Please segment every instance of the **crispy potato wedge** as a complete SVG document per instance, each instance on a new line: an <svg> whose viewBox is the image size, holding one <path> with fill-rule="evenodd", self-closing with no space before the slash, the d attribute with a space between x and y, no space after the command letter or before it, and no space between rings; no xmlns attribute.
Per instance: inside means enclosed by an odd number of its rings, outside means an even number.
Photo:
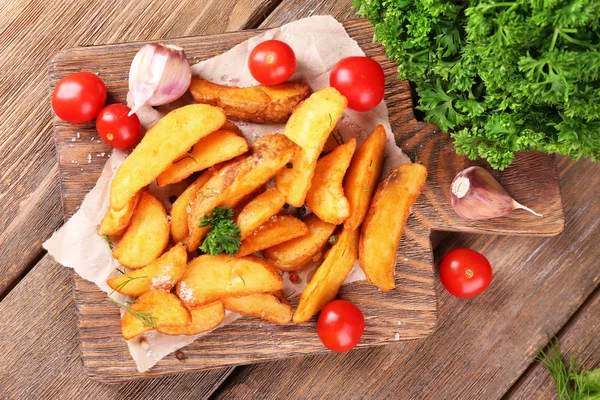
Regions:
<svg viewBox="0 0 600 400"><path fill-rule="evenodd" d="M144 332L154 329L160 332L165 328L180 326L187 326L191 323L192 319L190 312L183 304L181 300L171 293L159 290L153 290L142 295L135 301L123 315L121 322L122 335L126 341L139 335Z"/></svg>
<svg viewBox="0 0 600 400"><path fill-rule="evenodd" d="M188 223L188 213L191 209L191 203L195 198L197 191L203 187L214 174L217 171L211 168L202 173L177 199L172 205L171 212L171 222L170 226L171 232L171 237L174 243L183 242L189 234Z"/></svg>
<svg viewBox="0 0 600 400"><path fill-rule="evenodd" d="M393 169L388 177L379 184L361 228L359 248L359 263L365 273L368 280L383 291L389 291L395 287L394 273L398 246L412 206L420 194L425 184L427 175L427 168L420 164L406 164Z"/></svg>
<svg viewBox="0 0 600 400"><path fill-rule="evenodd" d="M176 160L163 172L156 179L158 186L164 186L182 181L197 171L201 171L217 164L234 158L247 152L249 148L248 144L245 138L233 132L226 130L218 130L201 139L189 150L192 150Z"/></svg>
<svg viewBox="0 0 600 400"><path fill-rule="evenodd" d="M141 196L130 223L125 233L113 251L113 256L123 265L133 269L142 268L158 258L163 252L169 241L169 223L166 212L161 202L149 193L145 189L141 194Z"/></svg>
<svg viewBox="0 0 600 400"><path fill-rule="evenodd" d="M329 238L336 229L336 225L325 222L321 220L314 214L310 214L303 221L309 230L308 234L298 237L275 246L264 249L263 254L267 260L271 262L277 269L284 271L299 271L315 258L327 243Z"/></svg>
<svg viewBox="0 0 600 400"><path fill-rule="evenodd" d="M357 256L359 234L358 230L350 231L343 229L338 236L338 240L332 247L326 255L322 264L317 270L309 283L303 291L297 308L293 317L294 322L299 323L307 321L324 307L324 306L335 298L341 285L351 271Z"/></svg>
<svg viewBox="0 0 600 400"><path fill-rule="evenodd" d="M275 215L262 225L250 235L244 239L236 254L237 257L245 256L301 236L308 234L309 230L305 223L295 217L288 215Z"/></svg>
<svg viewBox="0 0 600 400"><path fill-rule="evenodd" d="M224 255L217 256L203 255L188 263L186 274L176 287L177 294L188 307L194 307L203 305L229 297L239 297L257 293L268 293L282 289L283 281L279 272L264 259L250 256L237 258Z"/></svg>
<svg viewBox="0 0 600 400"><path fill-rule="evenodd" d="M356 139L353 139L344 144L339 146L329 154L318 160L314 175L312 179L311 185L306 197L306 205L323 221L338 225L343 223L350 214L350 209L349 202L344 193L343 182L344 176L352 159L356 145Z"/></svg>
<svg viewBox="0 0 600 400"><path fill-rule="evenodd" d="M379 125L371 135L364 141L355 154L349 167L344 180L344 191L350 206L350 216L344 221L344 227L350 230L355 230L359 228L365 218L371 200L381 176L386 143L386 134L383 126Z"/></svg>
<svg viewBox="0 0 600 400"><path fill-rule="evenodd" d="M221 130L225 130L233 132L241 136L242 134L241 130L240 129L237 125L232 122L227 120L220 129Z"/></svg>
<svg viewBox="0 0 600 400"><path fill-rule="evenodd" d="M127 204L123 209L116 211L109 207L98 228L97 233L101 236L107 235L111 236L116 235L122 235L125 231L129 224L134 211L139 201L141 192L138 192L134 197L130 198Z"/></svg>
<svg viewBox="0 0 600 400"><path fill-rule="evenodd" d="M280 291L277 295L273 294L264 293L234 298L235 297L229 297L222 300L225 309L245 315L257 317L275 324L282 325L288 324L291 320L293 312L292 308L287 300Z"/></svg>
<svg viewBox="0 0 600 400"><path fill-rule="evenodd" d="M222 108L229 119L249 121L259 123L285 123L296 106L310 94L310 87L305 82L287 82L279 85L267 86L258 86L242 88L233 86L223 86L198 78L192 78L189 90L197 103L210 104Z"/></svg>
<svg viewBox="0 0 600 400"><path fill-rule="evenodd" d="M242 201L245 196L252 193L275 175L294 155L300 149L297 145L284 135L278 134L268 134L257 140L252 146L252 153L239 161L228 165L219 170L197 193L188 218L190 233L185 242L189 252L194 251L198 248L208 229L198 227L204 216L209 213L216 207L226 205L230 207L235 207L235 202Z"/></svg>
<svg viewBox="0 0 600 400"><path fill-rule="evenodd" d="M170 291L182 278L185 272L187 263L187 253L183 245L176 245L157 259L146 266L126 274L115 276L107 280L107 284L114 290L122 294L137 297L152 290L159 290Z"/></svg>
<svg viewBox="0 0 600 400"><path fill-rule="evenodd" d="M280 192L273 188L268 189L246 204L237 217L236 222L240 229L241 237L243 240L251 234L270 218L275 215L281 210L285 203L285 198Z"/></svg>
<svg viewBox="0 0 600 400"><path fill-rule="evenodd" d="M225 308L221 302L215 302L201 307L197 307L190 310L192 321L190 325L173 327L162 327L160 332L169 335L193 335L212 330L219 326L225 317Z"/></svg>
<svg viewBox="0 0 600 400"><path fill-rule="evenodd" d="M223 126L226 120L224 112L219 108L207 105L197 104L182 107L172 111L162 118L150 129L146 133L141 141L118 169L112 181L110 195L110 208L115 211L119 211L126 207L130 199L140 190L148 185L175 161L187 152L199 140Z"/></svg>
<svg viewBox="0 0 600 400"><path fill-rule="evenodd" d="M295 207L300 207L304 204L306 195L310 187L317 161L326 141L347 105L347 99L332 87L327 87L314 93L294 110L285 127L284 134L303 149L292 159L293 168L281 170L276 176L275 183L277 188L286 198L286 202Z"/></svg>

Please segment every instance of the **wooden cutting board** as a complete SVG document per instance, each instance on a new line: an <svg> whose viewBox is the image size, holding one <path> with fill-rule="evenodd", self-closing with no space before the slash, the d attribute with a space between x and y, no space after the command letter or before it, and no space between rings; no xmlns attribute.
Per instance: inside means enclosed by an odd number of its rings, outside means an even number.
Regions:
<svg viewBox="0 0 600 400"><path fill-rule="evenodd" d="M429 170L427 184L413 211L399 249L396 268L396 289L385 294L365 282L357 282L342 288L338 296L358 304L366 316L366 329L359 347L375 346L400 340L423 339L435 329L437 315L434 264L430 240L431 230L521 235L551 236L562 232L564 220L555 165L552 156L536 153L518 154L513 164L502 173L492 172L517 200L544 215L541 219L523 211L516 211L505 217L487 221L467 221L457 216L450 206L449 187L454 175L465 167L475 164L485 166L484 162L473 163L454 153L451 141L435 127L414 118L412 96L408 82L397 81L397 64L386 60L383 47L372 42L373 30L366 20L351 20L343 23L349 35L356 39L367 55L381 63L386 75L386 100L392 127L398 144L413 160L417 157ZM299 325L277 326L251 318L243 318L204 337L182 350L179 358L171 353L147 373L139 374L121 336L119 311L95 286L73 274L73 292L81 341L81 354L86 372L95 379L111 382L212 368L253 363L326 352L315 332L315 320ZM86 194L96 183L111 149L100 141L93 124L71 124L54 119L55 139L59 163L65 221L77 210ZM128 43L114 45L76 48L59 53L50 62L49 74L51 90L59 79L73 72L84 71L97 72L107 85L109 96L108 102L126 102L128 68L132 59L143 43ZM218 55L254 35L257 30L161 41L183 47L191 64Z"/></svg>

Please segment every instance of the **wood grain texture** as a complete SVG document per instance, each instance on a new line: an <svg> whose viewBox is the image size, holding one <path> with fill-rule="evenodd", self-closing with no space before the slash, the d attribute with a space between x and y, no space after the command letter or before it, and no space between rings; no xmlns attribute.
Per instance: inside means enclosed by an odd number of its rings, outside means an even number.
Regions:
<svg viewBox="0 0 600 400"><path fill-rule="evenodd" d="M412 116L412 100L407 82L397 82L396 65L385 60L381 47L371 43L373 32L367 21L355 20L344 23L348 33L358 41L368 55L378 60L385 69L387 82L386 100L390 113L394 118L396 142L406 144L405 149L420 151L420 158L433 172L424 193L414 209L415 218L411 219L398 252L397 277L398 290L384 296L364 281L350 285L340 292L340 296L361 305L367 317L367 327L360 346L366 347L395 341L399 321L402 325L400 340L423 338L433 331L436 319L436 306L429 235L432 228L448 228L442 222L453 225L455 230L547 235L559 232L563 224L559 191L552 158L541 154L530 154L525 157L530 163L525 170L523 163L515 165L517 173L522 175L520 189L537 208L547 215L535 220L516 213L502 222L466 224L452 211L444 191L456 173L467 165L466 160L453 155L450 142L430 125L417 122ZM325 351L314 332L314 318L310 323L273 329L273 339L265 344L264 334L247 335L260 322L251 320L220 329L188 347L189 360L184 366L172 355L163 360L145 376L176 371L245 364L301 354L318 353ZM80 323L84 363L89 374L100 379L111 380L138 377L125 345L118 337L117 307L105 307L104 294L75 276L75 297ZM70 215L93 185L101 170L108 148L98 141L92 124L71 125L56 119L55 134L66 216ZM64 75L81 70L94 70L103 78L114 101L123 102L127 91L127 75L130 61L139 47L139 43L74 49L63 52L54 57L50 71L51 86ZM176 39L169 42L184 47L189 58L198 61L219 54L254 34L250 31L206 37ZM114 318L106 332L97 330L98 319L105 321ZM107 354L117 355L123 363L107 365ZM529 185L542 186L544 196L533 196ZM459 166L450 168L451 173L436 167L441 161ZM219 351L218 343L232 351ZM237 337L245 338L242 347ZM296 339L290 346L292 336Z"/></svg>
<svg viewBox="0 0 600 400"><path fill-rule="evenodd" d="M342 354L332 354L238 368L215 395L219 399L261 399L306 398L343 399L353 398L436 399L500 399L536 357L538 347L546 344L548 335L555 335L600 283L598 232L600 223L596 216L600 207L600 185L581 185L582 181L596 182L600 181L600 164L581 160L577 163L561 157L558 167L566 219L566 228L562 234L551 238L527 238L446 233L434 235L435 259L439 261L446 252L458 247L467 247L483 253L491 261L494 275L492 283L486 292L472 299L457 299L448 294L436 278L436 290L438 294L439 318L435 333L423 341L410 341Z"/></svg>
<svg viewBox="0 0 600 400"><path fill-rule="evenodd" d="M579 368L583 368L588 371L600 367L600 288L597 288L576 313L561 330L557 337L560 343L560 347L563 354L575 357ZM506 395L505 399L549 399L557 397L556 386L547 370L540 363L533 363Z"/></svg>
<svg viewBox="0 0 600 400"><path fill-rule="evenodd" d="M47 64L51 56L63 49L79 46L205 34L242 29L253 26L277 4L278 0L209 0L205 1L185 0L174 2L158 0L139 0L134 2L126 0L8 0L0 2L0 55L3 61L0 67L0 99L1 103L0 134L0 196L3 206L0 212L0 246L3 250L3 260L0 264L0 300L41 254L41 242L62 224L61 201L51 119L50 94L47 82Z"/></svg>
<svg viewBox="0 0 600 400"><path fill-rule="evenodd" d="M18 399L36 400L49 399L112 399L116 400L131 399L205 399L216 389L229 373L228 369L215 370L198 373L157 378L142 382L134 382L118 385L107 385L88 379L83 370L79 355L79 341L73 307L70 271L52 260L50 256L45 256L0 304L0 366L0 398L5 400Z"/></svg>

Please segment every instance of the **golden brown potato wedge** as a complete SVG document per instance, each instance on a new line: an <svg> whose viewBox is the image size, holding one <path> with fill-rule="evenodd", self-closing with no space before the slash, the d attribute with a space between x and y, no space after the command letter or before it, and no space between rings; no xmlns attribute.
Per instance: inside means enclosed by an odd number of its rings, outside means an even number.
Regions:
<svg viewBox="0 0 600 400"><path fill-rule="evenodd" d="M171 230L171 237L174 243L183 242L189 234L188 223L188 215L191 210L191 203L195 198L197 191L203 187L214 174L216 170L211 168L202 173L177 199L172 205L171 212L171 222L170 226Z"/></svg>
<svg viewBox="0 0 600 400"><path fill-rule="evenodd" d="M356 145L356 141L354 138L344 144L339 146L329 154L318 160L314 175L312 179L311 185L306 197L306 205L323 221L338 225L343 223L350 213L350 208L348 200L344 194L343 181L344 176L352 159Z"/></svg>
<svg viewBox="0 0 600 400"><path fill-rule="evenodd" d="M216 256L204 255L194 259L188 264L186 273L181 281L176 285L177 294L188 307L196 307L229 297L239 297L257 293L268 293L282 289L283 282L280 273L264 259L250 256L236 258L224 255Z"/></svg>
<svg viewBox="0 0 600 400"><path fill-rule="evenodd" d="M123 315L121 322L121 326L122 334L125 340L131 339L144 332L154 329L160 332L165 328L187 326L191 323L192 319L190 312L183 304L181 300L171 293L159 290L154 290L141 295L126 311Z"/></svg>
<svg viewBox="0 0 600 400"><path fill-rule="evenodd" d="M182 107L172 111L162 118L150 129L146 133L141 141L118 169L111 184L110 199L110 208L115 211L119 211L126 207L130 199L140 190L148 185L175 161L187 152L199 140L223 126L226 120L224 112L219 108L207 105L197 104Z"/></svg>
<svg viewBox="0 0 600 400"><path fill-rule="evenodd" d="M294 322L299 323L307 321L324 307L324 306L335 298L341 285L351 271L357 256L359 234L358 230L350 231L343 229L338 236L338 240L332 247L326 255L322 264L317 270L309 283L303 291L297 308L293 317Z"/></svg>
<svg viewBox="0 0 600 400"><path fill-rule="evenodd" d="M116 235L122 235L125 231L129 224L134 211L139 201L141 192L138 192L135 196L130 199L127 204L122 210L118 211L113 210L109 207L98 228L97 233L102 236L107 235L111 236Z"/></svg>
<svg viewBox="0 0 600 400"><path fill-rule="evenodd" d="M286 202L295 207L301 207L305 201L306 194L310 186L318 158L327 139L347 106L347 99L332 87L327 87L314 93L294 110L285 127L284 134L303 149L292 158L292 168L281 170L276 176L275 183L277 188L286 198Z"/></svg>
<svg viewBox="0 0 600 400"><path fill-rule="evenodd" d="M172 163L170 167L160 174L156 179L158 186L164 186L179 182L193 174L194 172L201 171L217 164L234 158L247 152L249 148L246 139L233 132L225 130L218 130L201 139L184 155Z"/></svg>
<svg viewBox="0 0 600 400"><path fill-rule="evenodd" d="M240 129L237 125L232 122L227 120L220 129L221 130L225 130L233 132L241 136L243 134L242 133Z"/></svg>
<svg viewBox="0 0 600 400"><path fill-rule="evenodd" d="M245 315L257 317L275 324L284 325L291 321L293 310L289 303L280 291L275 294L264 293L234 298L235 297L229 297L222 300L225 307L225 309Z"/></svg>
<svg viewBox="0 0 600 400"><path fill-rule="evenodd" d="M280 192L271 187L247 203L236 218L236 222L240 229L241 237L243 240L247 237L281 210L285 203L285 198Z"/></svg>
<svg viewBox="0 0 600 400"><path fill-rule="evenodd" d="M395 288L394 271L398 246L412 206L420 194L425 184L427 175L427 168L420 164L406 164L393 169L388 177L379 184L369 208L361 229L359 249L359 263L365 273L368 280L385 292Z"/></svg>
<svg viewBox="0 0 600 400"><path fill-rule="evenodd" d="M310 214L303 221L309 230L308 234L298 237L275 246L264 249L263 254L267 260L271 262L278 269L284 271L299 271L315 258L327 243L337 226L320 220L315 214Z"/></svg>
<svg viewBox="0 0 600 400"><path fill-rule="evenodd" d="M245 256L267 248L307 234L309 231L305 223L294 217L289 215L275 215L242 241L242 243L235 256Z"/></svg>
<svg viewBox="0 0 600 400"><path fill-rule="evenodd" d="M297 145L284 135L278 134L268 134L257 140L252 146L252 153L238 161L228 165L219 170L197 193L188 218L190 233L185 242L189 251L195 251L199 246L208 229L198 227L205 214L211 213L214 208L225 205L235 207L232 203L241 201L245 196L252 193L268 181L288 162L299 149Z"/></svg>
<svg viewBox="0 0 600 400"><path fill-rule="evenodd" d="M146 266L126 274L115 276L107 280L107 284L114 290L122 294L135 297L139 297L143 294L152 290L159 290L170 291L182 278L185 272L187 263L187 253L183 245L176 245L157 259Z"/></svg>
<svg viewBox="0 0 600 400"><path fill-rule="evenodd" d="M355 230L359 228L365 218L371 200L381 176L386 143L386 134L383 126L379 125L375 130L362 144L354 156L346 174L344 181L344 191L350 205L350 216L344 221L344 227L350 230Z"/></svg>
<svg viewBox="0 0 600 400"><path fill-rule="evenodd" d="M242 88L233 86L226 86L215 84L200 78L191 78L190 91L195 101L199 103L210 104L222 108L229 119L249 121L259 123L285 123L295 107L310 94L310 87L305 82L287 82L279 85L267 86L258 86Z"/></svg>
<svg viewBox="0 0 600 400"><path fill-rule="evenodd" d="M188 326L168 327L162 327L160 332L169 335L193 335L212 330L219 326L225 317L225 310L223 304L220 302L216 302L203 306L194 308L190 310L192 321Z"/></svg>
<svg viewBox="0 0 600 400"><path fill-rule="evenodd" d="M161 202L153 196L147 191L143 191L130 223L125 233L113 251L113 255L121 264L130 268L135 269L143 267L155 260L162 254L169 241L169 222L164 208Z"/></svg>

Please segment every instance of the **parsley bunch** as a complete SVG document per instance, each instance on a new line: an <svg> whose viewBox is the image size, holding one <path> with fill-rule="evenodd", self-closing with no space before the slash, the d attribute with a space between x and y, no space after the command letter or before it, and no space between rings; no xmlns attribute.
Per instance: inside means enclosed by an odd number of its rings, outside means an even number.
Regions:
<svg viewBox="0 0 600 400"><path fill-rule="evenodd" d="M424 111L426 120L437 125L445 132L451 129L456 151L472 159L485 157L494 168L503 169L512 163L515 151L536 151L565 154L574 158L587 157L595 161L600 159L600 0L524 0L506 1L484 0L354 0L353 6L375 26L375 38L385 46L388 58L399 63L399 78L415 81L420 98L418 109Z"/></svg>
<svg viewBox="0 0 600 400"><path fill-rule="evenodd" d="M227 207L217 207L211 213L204 216L199 226L200 228L210 226L210 229L200 248L204 252L211 255L218 255L223 253L227 253L233 255L237 252L241 244L241 235L239 226L233 221L234 211Z"/></svg>

